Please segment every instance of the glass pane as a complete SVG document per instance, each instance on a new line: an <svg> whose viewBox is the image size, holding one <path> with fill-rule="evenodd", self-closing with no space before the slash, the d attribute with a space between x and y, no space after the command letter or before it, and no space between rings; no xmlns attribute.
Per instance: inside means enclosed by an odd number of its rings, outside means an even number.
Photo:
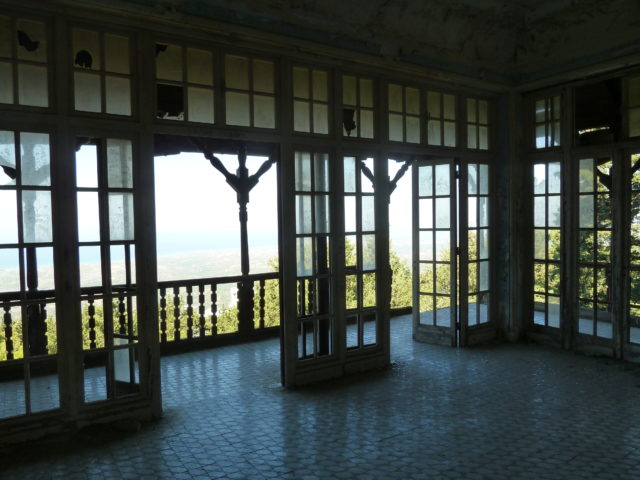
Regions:
<svg viewBox="0 0 640 480"><path fill-rule="evenodd" d="M476 195L478 192L478 179L477 164L468 164L468 195Z"/></svg>
<svg viewBox="0 0 640 480"><path fill-rule="evenodd" d="M304 237L296 239L296 246L297 276L308 276L313 274L313 260L312 237Z"/></svg>
<svg viewBox="0 0 640 480"><path fill-rule="evenodd" d="M479 143L478 148L483 150L487 150L489 141L488 134L488 128L484 126L480 126L479 129Z"/></svg>
<svg viewBox="0 0 640 480"><path fill-rule="evenodd" d="M548 164L549 176L548 183L549 181L548 190L549 193L559 194L561 187L561 177L560 162L553 162Z"/></svg>
<svg viewBox="0 0 640 480"><path fill-rule="evenodd" d="M375 197L370 195L361 197L362 227L362 231L371 231L375 230L375 202L374 204Z"/></svg>
<svg viewBox="0 0 640 480"><path fill-rule="evenodd" d="M538 227L542 227L546 226L546 201L545 197L536 197L534 200L534 226Z"/></svg>
<svg viewBox="0 0 640 480"><path fill-rule="evenodd" d="M23 185L47 186L51 184L50 173L50 161L49 138L49 134L31 133L23 133L20 135L21 143L21 159L22 181Z"/></svg>
<svg viewBox="0 0 640 480"><path fill-rule="evenodd" d="M451 223L450 218L450 198L436 198L436 204L435 208L436 212L435 225L436 228L450 228Z"/></svg>
<svg viewBox="0 0 640 480"><path fill-rule="evenodd" d="M314 70L312 74L313 84L313 96L314 100L321 101L328 101L328 85L327 72L322 71Z"/></svg>
<svg viewBox="0 0 640 480"><path fill-rule="evenodd" d="M389 140L394 141L403 141L404 137L403 132L403 116L395 114L389 114Z"/></svg>
<svg viewBox="0 0 640 480"><path fill-rule="evenodd" d="M640 136L640 108L629 109L629 119L628 117L629 125L629 136L633 137Z"/></svg>
<svg viewBox="0 0 640 480"><path fill-rule="evenodd" d="M367 110L360 110L360 136L363 138L374 138L374 132L373 111Z"/></svg>
<svg viewBox="0 0 640 480"><path fill-rule="evenodd" d="M0 185L15 185L17 173L16 168L14 133L9 131L0 131Z"/></svg>
<svg viewBox="0 0 640 480"><path fill-rule="evenodd" d="M46 62L47 58L47 45L46 28L43 22L21 19L16 20L17 40L18 40L17 53L18 59L39 62Z"/></svg>
<svg viewBox="0 0 640 480"><path fill-rule="evenodd" d="M22 195L23 229L24 241L27 243L47 243L52 241L51 195L50 191L37 191L23 190Z"/></svg>
<svg viewBox="0 0 640 480"><path fill-rule="evenodd" d="M406 113L413 115L420 115L420 93L419 89L407 87L405 90L405 105Z"/></svg>
<svg viewBox="0 0 640 480"><path fill-rule="evenodd" d="M443 294L449 294L451 287L451 268L449 264L441 264L436 266L436 270L435 289L436 293ZM440 303L439 299L435 300L438 304Z"/></svg>
<svg viewBox="0 0 640 480"><path fill-rule="evenodd" d="M311 205L312 203L311 196L307 195L296 195L296 234L303 234L312 233L312 216Z"/></svg>
<svg viewBox="0 0 640 480"><path fill-rule="evenodd" d="M356 192L356 161L355 157L344 157L344 192Z"/></svg>
<svg viewBox="0 0 640 480"><path fill-rule="evenodd" d="M174 45L170 45L156 44L156 60L157 78L159 79L177 81L183 81L183 72L182 47Z"/></svg>
<svg viewBox="0 0 640 480"><path fill-rule="evenodd" d="M213 86L213 54L209 51L191 48L187 48L187 82L210 86Z"/></svg>
<svg viewBox="0 0 640 480"><path fill-rule="evenodd" d="M79 111L96 112L101 112L101 101L100 76L96 74L76 72L74 74L75 109Z"/></svg>
<svg viewBox="0 0 640 480"><path fill-rule="evenodd" d="M134 222L133 199L133 195L129 193L109 193L109 221L110 241L130 240L134 240Z"/></svg>
<svg viewBox="0 0 640 480"><path fill-rule="evenodd" d="M560 196L549 196L548 201L548 226L553 227L560 227L561 217Z"/></svg>
<svg viewBox="0 0 640 480"><path fill-rule="evenodd" d="M488 102L485 100L479 100L478 102L479 114L479 123L482 124L488 124Z"/></svg>
<svg viewBox="0 0 640 480"><path fill-rule="evenodd" d="M295 190L300 191L311 191L311 157L309 153L296 152L295 157Z"/></svg>
<svg viewBox="0 0 640 480"><path fill-rule="evenodd" d="M479 229L479 243L478 250L480 259L487 259L489 256L489 231L486 229Z"/></svg>
<svg viewBox="0 0 640 480"><path fill-rule="evenodd" d="M364 107L368 107L373 108L373 84L372 80L368 79L364 79L360 78L360 105Z"/></svg>
<svg viewBox="0 0 640 480"><path fill-rule="evenodd" d="M535 164L533 171L533 185L535 194L542 194L546 193L546 168L545 164Z"/></svg>
<svg viewBox="0 0 640 480"><path fill-rule="evenodd" d="M345 232L356 232L356 196L346 196L344 199L344 205L345 213L344 211L345 219Z"/></svg>
<svg viewBox="0 0 640 480"><path fill-rule="evenodd" d="M0 190L0 224L2 227L0 230L0 244L11 244L18 243L18 223L17 200L16 190Z"/></svg>
<svg viewBox="0 0 640 480"><path fill-rule="evenodd" d="M486 197L479 197L478 208L479 208L478 225L480 227L487 227L489 224L489 199Z"/></svg>
<svg viewBox="0 0 640 480"><path fill-rule="evenodd" d="M314 158L315 174L315 190L319 192L329 192L329 158L328 154L315 154Z"/></svg>
<svg viewBox="0 0 640 480"><path fill-rule="evenodd" d="M101 70L101 57L100 38L98 32L81 29L73 29L73 55L75 67L97 70Z"/></svg>
<svg viewBox="0 0 640 480"><path fill-rule="evenodd" d="M79 251L80 283L82 288L97 286L102 286L101 261L101 254L99 246L80 246Z"/></svg>
<svg viewBox="0 0 640 480"><path fill-rule="evenodd" d="M307 68L297 67L293 67L292 71L293 89L293 93L294 97L309 99L309 71Z"/></svg>
<svg viewBox="0 0 640 480"><path fill-rule="evenodd" d="M388 86L388 100L389 110L397 112L403 112L403 95L402 88L400 85L390 84Z"/></svg>
<svg viewBox="0 0 640 480"><path fill-rule="evenodd" d="M249 66L248 59L245 57L230 55L225 55L225 71L226 87L236 89L245 90L249 90Z"/></svg>
<svg viewBox="0 0 640 480"><path fill-rule="evenodd" d="M543 260L546 259L546 246L547 242L546 237L546 233L544 229L534 229L534 258Z"/></svg>
<svg viewBox="0 0 640 480"><path fill-rule="evenodd" d="M468 98L467 101L467 121L471 123L473 123L477 122L476 111L476 100L474 99Z"/></svg>
<svg viewBox="0 0 640 480"><path fill-rule="evenodd" d="M107 139L108 183L109 188L133 188L132 173L132 146L131 141L127 140L112 139Z"/></svg>
<svg viewBox="0 0 640 480"><path fill-rule="evenodd" d="M455 107L455 96L450 94L443 94L444 118L448 120L455 120L456 116Z"/></svg>
<svg viewBox="0 0 640 480"><path fill-rule="evenodd" d="M593 192L594 190L593 159L584 159L580 160L579 175L579 192Z"/></svg>
<svg viewBox="0 0 640 480"><path fill-rule="evenodd" d="M323 104L319 104L315 103L313 106L313 132L319 134L328 134L329 132L328 110L328 106Z"/></svg>
<svg viewBox="0 0 640 480"><path fill-rule="evenodd" d="M432 166L421 166L414 168L418 168L419 178L419 196L433 196Z"/></svg>
<svg viewBox="0 0 640 480"><path fill-rule="evenodd" d="M294 131L303 132L311 132L310 121L309 103L305 101L299 101L295 100L294 103Z"/></svg>
<svg viewBox="0 0 640 480"><path fill-rule="evenodd" d="M477 146L477 127L473 125L468 125L467 128L467 147L471 149L479 148Z"/></svg>
<svg viewBox="0 0 640 480"><path fill-rule="evenodd" d="M547 148L546 128L546 124L536 125L535 132L535 144L537 149Z"/></svg>
<svg viewBox="0 0 640 480"><path fill-rule="evenodd" d="M628 106L636 106L640 105L640 77L639 77L629 79L628 86Z"/></svg>
<svg viewBox="0 0 640 480"><path fill-rule="evenodd" d="M47 71L46 67L41 67L32 65L20 64L18 70L19 103L23 105L39 107L48 107L48 92Z"/></svg>
<svg viewBox="0 0 640 480"><path fill-rule="evenodd" d="M105 42L105 70L109 72L125 74L130 74L130 65L129 38L122 36L109 34L105 34L104 38Z"/></svg>
<svg viewBox="0 0 640 480"><path fill-rule="evenodd" d="M330 230L329 225L329 197L325 195L321 196L315 196L315 211L316 229L316 233L328 233Z"/></svg>
<svg viewBox="0 0 640 480"><path fill-rule="evenodd" d="M540 99L535 102L535 119L536 123L540 123L545 122L546 118L546 99Z"/></svg>
<svg viewBox="0 0 640 480"><path fill-rule="evenodd" d="M131 115L131 105L130 80L125 78L106 76L105 78L106 100L106 113L127 116Z"/></svg>
<svg viewBox="0 0 640 480"><path fill-rule="evenodd" d="M489 262L485 261L479 263L479 291L485 291L489 289Z"/></svg>
<svg viewBox="0 0 640 480"><path fill-rule="evenodd" d="M344 75L343 77L343 104L353 106L357 105L356 86L356 77Z"/></svg>
<svg viewBox="0 0 640 480"><path fill-rule="evenodd" d="M250 126L249 113L249 98L248 94L232 92L226 92L226 123L230 125L246 126Z"/></svg>
<svg viewBox="0 0 640 480"><path fill-rule="evenodd" d="M442 144L441 133L441 124L440 120L429 120L427 126L427 130L428 144L438 146Z"/></svg>
<svg viewBox="0 0 640 480"><path fill-rule="evenodd" d="M434 245L433 238L433 231L426 231L428 232L421 231L419 234L419 261L430 261L434 260L434 253L433 249Z"/></svg>
<svg viewBox="0 0 640 480"><path fill-rule="evenodd" d="M430 229L433 228L433 200L430 198L419 199L419 228L426 228Z"/></svg>
<svg viewBox="0 0 640 480"><path fill-rule="evenodd" d="M428 118L434 118L438 119L442 117L441 112L441 106L440 104L441 94L438 92L429 91L427 95L427 108Z"/></svg>
<svg viewBox="0 0 640 480"><path fill-rule="evenodd" d="M374 187L373 180L369 178L365 174L365 167L373 176L375 171L373 159L371 158L365 158L361 163L361 192L366 193L374 193Z"/></svg>
<svg viewBox="0 0 640 480"><path fill-rule="evenodd" d="M100 240L99 201L97 192L78 192L77 197L78 219L78 237L80 242L92 242Z"/></svg>
<svg viewBox="0 0 640 480"><path fill-rule="evenodd" d="M184 100L183 87L179 86L163 84L158 83L156 86L157 100L157 118L169 120L184 120L184 109L185 111Z"/></svg>
<svg viewBox="0 0 640 480"><path fill-rule="evenodd" d="M445 121L443 125L444 125L444 146L451 147L456 147L456 132L455 123Z"/></svg>
<svg viewBox="0 0 640 480"><path fill-rule="evenodd" d="M478 226L478 198L474 196L470 196L468 199L468 212L467 210L468 226L474 228Z"/></svg>
<svg viewBox="0 0 640 480"><path fill-rule="evenodd" d="M579 228L594 228L594 197L591 195L581 195L579 203Z"/></svg>
<svg viewBox="0 0 640 480"><path fill-rule="evenodd" d="M269 97L257 95L254 98L254 126L261 128L275 128L275 101L273 97Z"/></svg>
<svg viewBox="0 0 640 480"><path fill-rule="evenodd" d="M0 251L0 278L2 278L2 282L0 282L0 292L16 292L20 291L20 280L19 257L18 249L11 249L2 248ZM2 351L0 349L0 361L4 360ZM4 311L0 317L0 322L1 324L4 313ZM0 231L0 237L4 235L4 233ZM2 192L0 192L0 200L2 197ZM0 210L0 217L2 216L2 212Z"/></svg>
<svg viewBox="0 0 640 480"><path fill-rule="evenodd" d="M0 103L8 103L10 104L14 102L13 93L13 76L12 67L10 63L0 62Z"/></svg>
<svg viewBox="0 0 640 480"><path fill-rule="evenodd" d="M435 195L449 195L450 191L450 166L447 164L439 164L441 165L436 165L435 170L436 177L435 184Z"/></svg>
<svg viewBox="0 0 640 480"><path fill-rule="evenodd" d="M363 264L362 266L363 270L372 270L376 268L376 251L375 247L376 241L376 237L373 233L369 235L362 235L362 246Z"/></svg>
<svg viewBox="0 0 640 480"><path fill-rule="evenodd" d="M274 69L273 62L261 60L253 60L253 90L258 92L269 93L274 93Z"/></svg>
<svg viewBox="0 0 640 480"><path fill-rule="evenodd" d="M210 123L210 124L214 123L214 97L213 90L191 87L187 88L188 100L188 120L193 122Z"/></svg>
<svg viewBox="0 0 640 480"><path fill-rule="evenodd" d="M410 143L420 143L420 117L407 116L405 119L406 125L406 141Z"/></svg>
<svg viewBox="0 0 640 480"><path fill-rule="evenodd" d="M489 166L485 164L480 164L479 167L480 178L479 193L482 195L488 195L489 191Z"/></svg>

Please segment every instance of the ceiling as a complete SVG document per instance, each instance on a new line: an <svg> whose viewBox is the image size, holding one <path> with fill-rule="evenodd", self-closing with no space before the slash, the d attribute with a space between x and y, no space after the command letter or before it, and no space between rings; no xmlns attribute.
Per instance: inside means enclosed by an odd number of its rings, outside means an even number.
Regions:
<svg viewBox="0 0 640 480"><path fill-rule="evenodd" d="M613 55L640 52L640 1L634 0L284 0L127 0L131 3L144 4L165 15L184 13L198 15L335 46L372 53L389 59L486 75L507 75L513 78L535 72L571 68Z"/></svg>

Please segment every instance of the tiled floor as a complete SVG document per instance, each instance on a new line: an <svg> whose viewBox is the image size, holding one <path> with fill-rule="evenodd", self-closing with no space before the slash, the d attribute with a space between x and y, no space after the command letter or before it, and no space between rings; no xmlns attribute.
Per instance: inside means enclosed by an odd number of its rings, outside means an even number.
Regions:
<svg viewBox="0 0 640 480"><path fill-rule="evenodd" d="M393 320L393 367L387 370L295 391L286 391L279 386L279 356L277 340L163 358L165 419L145 427L137 434L87 433L74 444L19 456L0 469L2 479L213 479L260 479L264 478L325 479L531 478L640 479L640 372L635 367L537 346L510 345L458 350L411 342L409 317Z"/></svg>

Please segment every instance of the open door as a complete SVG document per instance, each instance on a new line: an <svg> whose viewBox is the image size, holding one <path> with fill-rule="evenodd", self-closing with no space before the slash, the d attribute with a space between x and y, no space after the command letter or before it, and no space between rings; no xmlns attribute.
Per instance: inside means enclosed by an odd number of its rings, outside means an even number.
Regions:
<svg viewBox="0 0 640 480"><path fill-rule="evenodd" d="M453 159L434 159L414 162L413 175L413 335L415 340L436 344L457 346L457 332L456 328L457 312L456 290L457 286L456 243L457 239L456 230L456 167Z"/></svg>
<svg viewBox="0 0 640 480"><path fill-rule="evenodd" d="M490 168L488 163L457 163L452 159L438 159L418 160L413 167L413 332L415 340L443 345L464 346L492 340L497 332L495 316L491 314L490 293L491 264L490 251Z"/></svg>

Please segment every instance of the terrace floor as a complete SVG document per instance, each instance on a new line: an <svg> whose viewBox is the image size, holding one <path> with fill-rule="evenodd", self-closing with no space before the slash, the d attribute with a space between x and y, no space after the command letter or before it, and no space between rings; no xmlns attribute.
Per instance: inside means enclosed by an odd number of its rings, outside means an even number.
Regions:
<svg viewBox="0 0 640 480"><path fill-rule="evenodd" d="M392 320L393 344L391 369L293 391L284 390L279 383L279 345L276 339L162 358L165 417L133 433L94 430L63 446L40 445L31 452L17 452L9 460L0 453L0 479L259 479L268 478L303 479L395 479L462 478L468 479L559 478L635 479L640 477L640 369L611 360L596 359L534 345L505 345L461 350L412 342L410 317Z"/></svg>

